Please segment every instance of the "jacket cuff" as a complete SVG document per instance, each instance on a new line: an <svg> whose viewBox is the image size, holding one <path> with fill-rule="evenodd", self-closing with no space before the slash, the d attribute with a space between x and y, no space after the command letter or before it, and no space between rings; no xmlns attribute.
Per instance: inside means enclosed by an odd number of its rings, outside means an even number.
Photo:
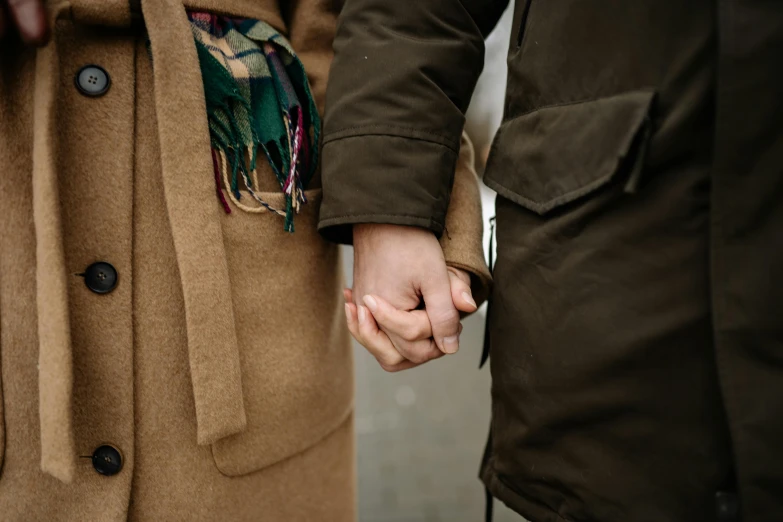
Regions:
<svg viewBox="0 0 783 522"><path fill-rule="evenodd" d="M377 223L416 226L428 229L440 237L443 232L457 158L457 150L443 143L415 137L405 137L378 133L325 139L322 164L323 200L320 211L319 231L327 240L348 244L352 243L352 224Z"/></svg>

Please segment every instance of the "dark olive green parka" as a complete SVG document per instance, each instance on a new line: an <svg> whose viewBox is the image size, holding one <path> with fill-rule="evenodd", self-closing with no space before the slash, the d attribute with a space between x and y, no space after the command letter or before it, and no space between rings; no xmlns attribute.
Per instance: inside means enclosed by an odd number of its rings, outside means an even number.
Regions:
<svg viewBox="0 0 783 522"><path fill-rule="evenodd" d="M497 192L498 250L490 321L493 411L492 437L480 475L492 494L534 522L781 522L783 513L783 2L764 0L517 0L508 59L509 72L504 120L494 141L484 181ZM505 7L505 0L348 0L341 16L327 96L323 165L324 200L320 216L322 234L348 242L352 223L377 222L420 226L441 234L466 107L483 64L483 40Z"/></svg>

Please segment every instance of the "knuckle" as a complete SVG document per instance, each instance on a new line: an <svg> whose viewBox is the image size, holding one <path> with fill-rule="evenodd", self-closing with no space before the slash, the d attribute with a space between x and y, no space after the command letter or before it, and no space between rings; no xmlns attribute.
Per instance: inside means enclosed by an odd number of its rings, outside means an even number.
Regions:
<svg viewBox="0 0 783 522"><path fill-rule="evenodd" d="M383 363L378 362L380 366L385 372L389 373L393 373L394 371L395 370L391 367Z"/></svg>
<svg viewBox="0 0 783 522"><path fill-rule="evenodd" d="M393 367L397 365L405 359L401 355L397 354L380 353L376 355L377 362L378 361L382 368Z"/></svg>
<svg viewBox="0 0 783 522"><path fill-rule="evenodd" d="M422 328L417 325L410 325L405 327L403 331L401 336L405 341L412 342L416 341L420 339L422 335Z"/></svg>
<svg viewBox="0 0 783 522"><path fill-rule="evenodd" d="M407 359L416 364L421 364L428 361L428 358L426 353L422 354L424 353L412 352L409 358Z"/></svg>
<svg viewBox="0 0 783 522"><path fill-rule="evenodd" d="M444 326L452 324L455 324L459 322L459 314L456 309L452 308L451 310L447 310L439 311L434 313L430 316L431 324L439 326Z"/></svg>
<svg viewBox="0 0 783 522"><path fill-rule="evenodd" d="M390 365L379 361L380 366L385 372L390 373L394 373L400 370L399 369L396 365Z"/></svg>
<svg viewBox="0 0 783 522"><path fill-rule="evenodd" d="M399 348L405 353L405 358L410 361L416 364L420 364L426 362L430 359L428 354L429 350L429 346L425 350L420 346L407 346L403 348Z"/></svg>

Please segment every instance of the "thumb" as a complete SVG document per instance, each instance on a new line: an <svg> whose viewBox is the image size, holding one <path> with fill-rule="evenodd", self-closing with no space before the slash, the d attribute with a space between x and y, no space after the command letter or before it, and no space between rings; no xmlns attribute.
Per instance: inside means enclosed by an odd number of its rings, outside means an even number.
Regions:
<svg viewBox="0 0 783 522"><path fill-rule="evenodd" d="M455 353L459 348L460 317L452 299L449 277L445 269L425 281L421 288L422 296L432 329L432 333L436 344L441 351L448 354Z"/></svg>
<svg viewBox="0 0 783 522"><path fill-rule="evenodd" d="M450 283L452 300L457 310L461 312L471 313L477 311L477 306L472 296L470 285L470 277L468 273L460 269L449 267L448 272Z"/></svg>

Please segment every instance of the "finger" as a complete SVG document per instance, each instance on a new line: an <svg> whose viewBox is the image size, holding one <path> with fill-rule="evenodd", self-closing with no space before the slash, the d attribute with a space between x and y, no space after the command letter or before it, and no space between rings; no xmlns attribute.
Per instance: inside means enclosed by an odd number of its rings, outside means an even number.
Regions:
<svg viewBox="0 0 783 522"><path fill-rule="evenodd" d="M422 310L404 311L393 306L380 296L368 295L363 297L363 301L370 310L377 323L385 331L408 341L418 341L432 337L431 325L426 311Z"/></svg>
<svg viewBox="0 0 783 522"><path fill-rule="evenodd" d="M349 330L354 339L367 349L370 354L374 356L384 370L388 372L397 372L417 366L417 364L410 361L404 360L395 364L388 364L388 362L394 362L378 356L369 347L365 346L366 342L359 331L359 325L357 307L352 303L346 303L345 308L346 318Z"/></svg>
<svg viewBox="0 0 783 522"><path fill-rule="evenodd" d="M477 306L473 298L470 283L470 276L464 271L457 269L449 268L448 272L450 283L452 300L457 310L464 312L476 312Z"/></svg>
<svg viewBox="0 0 783 522"><path fill-rule="evenodd" d="M374 349L365 337L360 328L361 316L356 305L352 303L345 303L345 309L346 319L349 331L355 340L375 355Z"/></svg>
<svg viewBox="0 0 783 522"><path fill-rule="evenodd" d="M353 293L351 288L347 288L343 289L343 294L345 303L352 303L353 301Z"/></svg>
<svg viewBox="0 0 783 522"><path fill-rule="evenodd" d="M351 303L345 303L345 309L346 321L349 331L354 338L357 342L361 342L359 338L358 325L357 313L355 305Z"/></svg>
<svg viewBox="0 0 783 522"><path fill-rule="evenodd" d="M390 340L395 348L405 359L418 365L423 364L432 360L440 358L446 354L440 350L432 339L413 342L408 342L390 335Z"/></svg>
<svg viewBox="0 0 783 522"><path fill-rule="evenodd" d="M455 353L459 347L459 313L455 307L452 298L449 277L446 270L435 274L423 282L421 289L422 296L431 325L434 339L439 349L445 353Z"/></svg>
<svg viewBox="0 0 783 522"><path fill-rule="evenodd" d="M387 335L378 328L378 326L369 310L363 306L358 306L358 333L361 339L361 343L378 361L383 368L392 368L406 361L406 360L394 347Z"/></svg>
<svg viewBox="0 0 783 522"><path fill-rule="evenodd" d="M45 9L41 0L8 0L9 9L23 41L28 44L41 46L47 44L50 33Z"/></svg>
<svg viewBox="0 0 783 522"><path fill-rule="evenodd" d="M404 360L400 363L395 365L390 366L385 364L379 360L379 364L383 370L390 373L394 373L405 370L413 368L421 365L408 360Z"/></svg>
<svg viewBox="0 0 783 522"><path fill-rule="evenodd" d="M416 310L409 312L399 310L378 296L365 296L364 300L381 330L386 333L395 348L404 358L418 364L422 364L443 355L431 337L431 329L427 313L422 310Z"/></svg>
<svg viewBox="0 0 783 522"><path fill-rule="evenodd" d="M374 348L368 343L360 329L360 322L358 308L354 303L346 303L345 308L346 318L349 331L356 341L364 347L374 355Z"/></svg>
<svg viewBox="0 0 783 522"><path fill-rule="evenodd" d="M345 308L345 315L348 322L348 329L353 337L360 344L365 347L370 354L374 356L381 368L388 372L397 372L414 368L420 364L403 358L399 363L400 358L385 351L382 353L376 350L377 347L372 343L365 340L364 336L359 330L359 322L356 304L350 303L346 303ZM435 347L434 352L427 360L431 360L443 356L443 353Z"/></svg>

